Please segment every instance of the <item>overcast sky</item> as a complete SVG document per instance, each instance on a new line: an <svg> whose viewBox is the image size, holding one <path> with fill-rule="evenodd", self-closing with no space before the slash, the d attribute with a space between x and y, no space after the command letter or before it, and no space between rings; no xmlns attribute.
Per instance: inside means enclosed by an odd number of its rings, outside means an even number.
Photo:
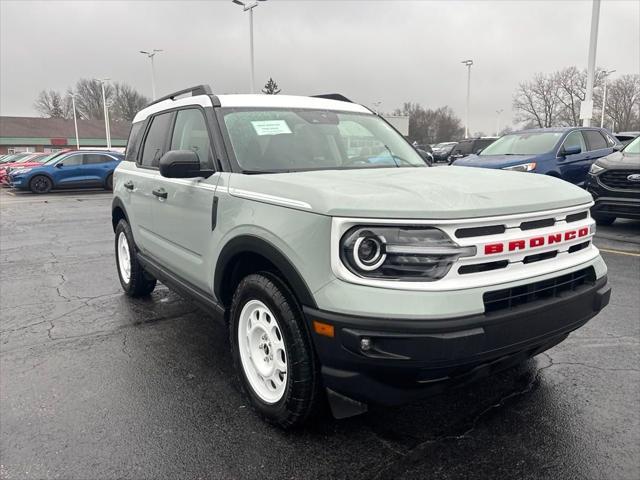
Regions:
<svg viewBox="0 0 640 480"><path fill-rule="evenodd" d="M367 105L380 101L382 111L390 111L407 101L418 102L431 108L449 104L462 119L465 115L466 71L460 60L473 58L470 131L494 132L496 123L496 109L504 108L503 123L512 121L511 99L518 82L529 79L535 72L549 72L572 64L586 69L592 1L359 1L268 0L255 8L256 82L260 87L272 76L286 94L338 92ZM149 97L151 92L150 65L138 50L161 48L166 51L156 59L158 95L201 83L209 83L217 93L247 92L249 87L248 14L229 0L185 1L22 1L0 0L0 115L34 116L33 101L41 89L65 89L81 77L108 77L131 84ZM616 71L615 75L640 72L640 0L602 0L597 65Z"/></svg>

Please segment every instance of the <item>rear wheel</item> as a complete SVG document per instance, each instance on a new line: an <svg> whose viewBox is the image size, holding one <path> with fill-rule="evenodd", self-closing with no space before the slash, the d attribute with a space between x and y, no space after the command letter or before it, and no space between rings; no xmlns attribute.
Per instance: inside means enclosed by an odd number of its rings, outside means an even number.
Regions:
<svg viewBox="0 0 640 480"><path fill-rule="evenodd" d="M148 295L153 291L156 285L157 281L144 270L138 261L135 252L135 246L129 224L124 220L120 220L116 228L115 237L115 245L116 261L120 282L124 291L128 296L135 297L140 297Z"/></svg>
<svg viewBox="0 0 640 480"><path fill-rule="evenodd" d="M611 225L615 221L616 217L612 216L594 215L592 215L592 216L596 222L597 225L603 226L607 226Z"/></svg>
<svg viewBox="0 0 640 480"><path fill-rule="evenodd" d="M113 174L110 174L106 179L104 188L107 190L111 191L113 188Z"/></svg>
<svg viewBox="0 0 640 480"><path fill-rule="evenodd" d="M310 338L304 325L301 310L294 296L280 279L268 272L246 276L238 285L232 301L230 321L230 340L233 359L240 385L254 408L265 420L285 428L301 424L317 409L319 402L320 381Z"/></svg>
<svg viewBox="0 0 640 480"><path fill-rule="evenodd" d="M53 184L50 178L46 176L42 175L38 175L31 179L29 183L30 190L34 193L39 194L44 194L50 192L53 186Z"/></svg>

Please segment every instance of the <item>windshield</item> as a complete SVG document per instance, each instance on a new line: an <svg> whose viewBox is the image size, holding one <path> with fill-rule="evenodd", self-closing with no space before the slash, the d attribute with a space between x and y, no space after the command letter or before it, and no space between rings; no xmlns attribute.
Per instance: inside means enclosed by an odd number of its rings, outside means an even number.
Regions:
<svg viewBox="0 0 640 480"><path fill-rule="evenodd" d="M636 154L640 154L640 137L637 137L622 150L626 153Z"/></svg>
<svg viewBox="0 0 640 480"><path fill-rule="evenodd" d="M379 117L370 114L306 109L262 109L228 108L222 110L225 126L238 163L243 170L257 173L328 169L391 167L426 167L425 162L403 137Z"/></svg>
<svg viewBox="0 0 640 480"><path fill-rule="evenodd" d="M563 133L561 132L533 132L529 133L517 133L505 135L489 145L480 154L480 156L497 155L533 155L546 153L552 151Z"/></svg>

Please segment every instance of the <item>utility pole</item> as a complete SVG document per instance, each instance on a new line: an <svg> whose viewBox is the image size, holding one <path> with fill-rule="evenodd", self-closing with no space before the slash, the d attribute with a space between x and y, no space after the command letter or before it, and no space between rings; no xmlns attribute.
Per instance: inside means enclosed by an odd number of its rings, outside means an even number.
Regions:
<svg viewBox="0 0 640 480"><path fill-rule="evenodd" d="M253 21L253 9L258 6L258 2L262 2L267 0L258 0L251 3L247 3L241 0L232 0L232 2L239 5L243 7L243 11L249 11L249 18L250 40L250 92L255 94L255 86L254 63L254 44Z"/></svg>
<svg viewBox="0 0 640 480"><path fill-rule="evenodd" d="M604 82L603 89L603 99L601 113L601 120L600 127L603 128L604 124L605 111L606 107L607 87L608 76L612 73L616 72L616 70L612 70L608 71L606 71L602 74L604 75L603 82Z"/></svg>
<svg viewBox="0 0 640 480"><path fill-rule="evenodd" d="M465 135L465 139L469 137L469 126L470 104L470 85L471 67L474 63L472 59L468 59L461 62L463 64L468 68L467 88L466 109Z"/></svg>
<svg viewBox="0 0 640 480"><path fill-rule="evenodd" d="M104 79L97 79L101 84L102 91L103 105L105 124L105 132L107 145L107 149L110 150L111 148L111 141L110 132L109 119L108 106L106 100L105 87L105 83L111 79L106 78Z"/></svg>
<svg viewBox="0 0 640 480"><path fill-rule="evenodd" d="M78 128L76 110L75 99L75 95L74 93L70 93L68 94L72 99L73 116L74 122L76 141L76 145L78 151L80 148L79 139Z"/></svg>
<svg viewBox="0 0 640 480"><path fill-rule="evenodd" d="M588 60L588 65L587 82L585 99L581 107L581 117L583 121L583 126L587 127L590 126L593 112L593 91L595 71L597 44L598 29L600 8L600 0L592 0L592 12L590 36Z"/></svg>
<svg viewBox="0 0 640 480"><path fill-rule="evenodd" d="M157 53L163 52L163 49L154 49L150 51L141 51L139 52L145 55L150 59L151 67L152 92L152 100L156 100L156 92L155 75L154 58Z"/></svg>
<svg viewBox="0 0 640 480"><path fill-rule="evenodd" d="M500 126L500 116L504 109L499 109L497 110L496 111L497 116L496 123L496 136L499 136Z"/></svg>

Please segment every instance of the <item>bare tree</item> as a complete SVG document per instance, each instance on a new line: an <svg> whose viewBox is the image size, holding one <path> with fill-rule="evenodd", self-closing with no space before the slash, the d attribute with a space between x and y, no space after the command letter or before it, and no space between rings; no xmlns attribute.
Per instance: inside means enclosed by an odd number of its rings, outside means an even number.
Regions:
<svg viewBox="0 0 640 480"><path fill-rule="evenodd" d="M112 120L131 122L137 113L149 103L149 99L146 98L129 85L122 83L115 83L113 93L113 105L110 111Z"/></svg>
<svg viewBox="0 0 640 480"><path fill-rule="evenodd" d="M278 84L270 77L268 81L262 90L263 93L266 94L274 95L280 93L281 90L278 88Z"/></svg>
<svg viewBox="0 0 640 480"><path fill-rule="evenodd" d="M533 81L520 83L514 96L513 107L517 114L517 120L521 122L530 123L532 122L540 128L555 126L558 122L558 118L561 105L558 99L559 95L559 87L553 75L548 75L539 73L534 76Z"/></svg>
<svg viewBox="0 0 640 480"><path fill-rule="evenodd" d="M415 142L422 145L460 139L462 137L464 130L460 119L456 117L450 107L446 106L433 110L423 108L420 104L414 103L405 103L402 109L396 109L393 114L400 115L405 115L409 116L409 132L408 137L410 141Z"/></svg>
<svg viewBox="0 0 640 480"><path fill-rule="evenodd" d="M102 89L100 81L93 79L80 79L76 84L75 90L76 96L76 107L82 118L91 119L104 119ZM112 99L114 88L109 84L105 84L105 95L108 103Z"/></svg>
<svg viewBox="0 0 640 480"><path fill-rule="evenodd" d="M60 93L53 90L42 90L34 103L34 107L43 117L56 118L68 118L65 114L64 102L63 101Z"/></svg>
<svg viewBox="0 0 640 480"><path fill-rule="evenodd" d="M557 94L561 107L558 113L558 125L569 126L579 126L581 122L579 115L581 103L586 99L587 70L580 71L575 67L567 67L553 74L553 77L557 84ZM604 74L603 69L596 69L594 80L594 91L593 96L594 106L594 118L598 117L602 100L602 89Z"/></svg>
<svg viewBox="0 0 640 480"><path fill-rule="evenodd" d="M636 74L634 75L624 75L617 79L609 83L607 90L607 103L605 111L605 115L611 120L616 131L636 131L640 130L640 75Z"/></svg>

